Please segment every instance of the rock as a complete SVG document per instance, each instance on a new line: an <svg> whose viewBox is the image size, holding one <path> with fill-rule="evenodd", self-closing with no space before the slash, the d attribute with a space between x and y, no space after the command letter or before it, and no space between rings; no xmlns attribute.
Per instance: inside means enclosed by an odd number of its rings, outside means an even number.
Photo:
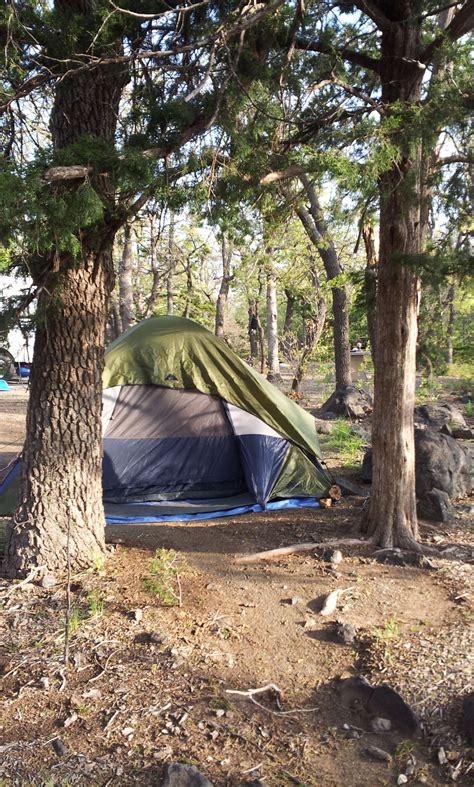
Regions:
<svg viewBox="0 0 474 787"><path fill-rule="evenodd" d="M414 419L416 424L420 423L428 427L439 431L444 425L451 429L454 427L463 428L467 426L464 416L460 409L451 404L432 404L428 403L414 407Z"/></svg>
<svg viewBox="0 0 474 787"><path fill-rule="evenodd" d="M391 720L377 717L372 719L370 723L371 730L375 733L379 734L389 732L392 727Z"/></svg>
<svg viewBox="0 0 474 787"><path fill-rule="evenodd" d="M318 434L322 434L327 435L331 434L333 426L326 421L316 421L316 430Z"/></svg>
<svg viewBox="0 0 474 787"><path fill-rule="evenodd" d="M388 549L388 548L377 551L374 556L377 561L384 564L407 567L408 566L433 570L437 570L437 566L425 556L414 552L404 551L398 548Z"/></svg>
<svg viewBox="0 0 474 787"><path fill-rule="evenodd" d="M449 497L445 491L433 488L417 501L417 514L420 519L425 519L429 521L445 523L451 521L455 515L455 508L451 503Z"/></svg>
<svg viewBox="0 0 474 787"><path fill-rule="evenodd" d="M463 497L471 492L472 483L471 474L472 461L469 453L453 438L432 430L424 430L415 429L415 457L416 489L417 497L421 498L434 489L444 492L451 498Z"/></svg>
<svg viewBox="0 0 474 787"><path fill-rule="evenodd" d="M460 728L470 745L474 746L474 691L465 696L463 700L462 713L460 724Z"/></svg>
<svg viewBox="0 0 474 787"><path fill-rule="evenodd" d="M336 640L346 645L350 645L353 644L357 636L357 630L352 624L348 623L336 623L334 632Z"/></svg>
<svg viewBox="0 0 474 787"><path fill-rule="evenodd" d="M363 677L354 677L342 681L339 688L342 701L346 704L351 704L356 700L363 712L374 718L380 718L390 720L394 728L407 735L414 736L419 732L419 722L413 711L400 695L388 685L373 686Z"/></svg>
<svg viewBox="0 0 474 787"><path fill-rule="evenodd" d="M356 425L352 426L351 430L351 434L361 439L366 444L370 445L371 441L371 434L368 430L361 426L356 424Z"/></svg>
<svg viewBox="0 0 474 787"><path fill-rule="evenodd" d="M352 385L348 385L336 390L331 396L323 405L321 409L322 411L334 413L352 418L363 418L372 413L373 405L372 398L368 392L363 389Z"/></svg>
<svg viewBox="0 0 474 787"><path fill-rule="evenodd" d="M372 474L373 470L372 457L372 449L370 448L365 451L362 463L362 481L365 483L372 483Z"/></svg>
<svg viewBox="0 0 474 787"><path fill-rule="evenodd" d="M212 783L207 780L199 771L195 766L178 763L173 763L167 766L165 777L161 787L213 787Z"/></svg>
<svg viewBox="0 0 474 787"><path fill-rule="evenodd" d="M453 437L428 429L417 429L415 431L415 457L416 491L418 499L424 498L427 493L434 489L439 490L447 494L449 498L463 497L471 493L472 485L472 470L474 461L469 445L465 446L460 445ZM362 466L362 478L364 482L372 482L372 452L370 448L364 455Z"/></svg>
<svg viewBox="0 0 474 787"><path fill-rule="evenodd" d="M364 749L365 753L373 759L390 763L392 762L392 756L386 751L374 746L369 746Z"/></svg>
<svg viewBox="0 0 474 787"><path fill-rule="evenodd" d="M407 784L408 782L408 777L404 774L400 774L398 777L397 781L397 785Z"/></svg>
<svg viewBox="0 0 474 787"><path fill-rule="evenodd" d="M50 686L49 678L46 676L44 676L39 679L39 682L41 686L44 690L48 690Z"/></svg>
<svg viewBox="0 0 474 787"><path fill-rule="evenodd" d="M67 728L73 724L78 720L78 715L74 711L71 715L64 720L63 725L66 729Z"/></svg>
<svg viewBox="0 0 474 787"><path fill-rule="evenodd" d="M448 761L446 755L444 747L440 747L437 753L438 761L440 765L446 765Z"/></svg>
<svg viewBox="0 0 474 787"><path fill-rule="evenodd" d="M241 787L267 787L267 783L259 779L254 779L254 780L242 782L240 786Z"/></svg>
<svg viewBox="0 0 474 787"><path fill-rule="evenodd" d="M59 738L54 738L51 742L53 748L58 757L62 757L63 756L67 753L67 749L66 747Z"/></svg>
<svg viewBox="0 0 474 787"><path fill-rule="evenodd" d="M46 574L42 577L41 582L41 587L45 589L50 589L56 586L57 582L57 581L54 576Z"/></svg>
<svg viewBox="0 0 474 787"><path fill-rule="evenodd" d="M334 549L329 556L329 562L334 565L337 565L341 563L343 559L343 556L341 551L337 549Z"/></svg>
<svg viewBox="0 0 474 787"><path fill-rule="evenodd" d="M134 620L138 623L142 621L143 617L143 610L139 608L133 611L132 616Z"/></svg>
<svg viewBox="0 0 474 787"><path fill-rule="evenodd" d="M462 428L452 430L452 437L456 439L474 439L474 430L467 428Z"/></svg>

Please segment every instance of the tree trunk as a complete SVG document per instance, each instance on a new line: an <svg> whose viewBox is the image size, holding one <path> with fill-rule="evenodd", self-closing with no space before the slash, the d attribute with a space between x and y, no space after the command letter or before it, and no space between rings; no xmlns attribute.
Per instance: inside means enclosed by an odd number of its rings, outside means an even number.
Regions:
<svg viewBox="0 0 474 787"><path fill-rule="evenodd" d="M362 234L366 252L366 256L367 262L364 274L364 285L365 293L367 322L372 358L375 358L376 333L375 328L375 318L377 283L377 270L378 260L375 247L374 228L370 225L365 225L362 230Z"/></svg>
<svg viewBox="0 0 474 787"><path fill-rule="evenodd" d="M124 242L119 273L119 297L121 324L121 328L122 332L126 331L135 321L134 293L133 286L133 242L132 229L130 224L126 224L124 230Z"/></svg>
<svg viewBox="0 0 474 787"><path fill-rule="evenodd" d="M287 360L292 360L293 342L292 332L296 298L293 292L289 289L285 287L285 295L287 300L286 304L285 317L281 345L284 356Z"/></svg>
<svg viewBox="0 0 474 787"><path fill-rule="evenodd" d="M102 496L101 384L107 300L112 285L112 253L116 219L105 218L78 234L82 251L76 260L60 249L53 248L36 275L36 283L42 285L38 302L38 318L27 421L27 431L20 488L20 505L7 536L5 571L10 576L26 575L34 566L45 565L49 571L65 571L69 560L72 571L92 565L95 557L104 551L104 514ZM113 147L120 99L129 75L122 64L109 62L92 69L74 68L68 61L64 66L64 77L56 83L54 100L50 123L54 150L67 147L87 135ZM90 182L106 206L105 217L114 215L115 188L111 178L99 173L92 172ZM84 25L77 28L84 37L84 52L90 41L86 16L93 11L93 5L83 0L57 0L62 11L84 16ZM104 44L108 57L122 52L120 40ZM74 186L59 184L44 186L57 189L60 198L66 198Z"/></svg>
<svg viewBox="0 0 474 787"><path fill-rule="evenodd" d="M230 283L233 277L231 274L231 263L233 250L232 245L228 242L224 233L221 242L223 273L219 292L216 303L215 334L219 337L223 338L225 334L225 315L230 286Z"/></svg>
<svg viewBox="0 0 474 787"><path fill-rule="evenodd" d="M169 316L174 313L174 297L173 282L176 265L176 260L174 254L174 242L175 220L174 212L170 211L170 220L168 240L168 267L166 281L167 307L167 315Z"/></svg>
<svg viewBox="0 0 474 787"><path fill-rule="evenodd" d="M417 547L418 530L416 510L414 432L413 415L414 411L418 294L418 277L411 267L404 264L404 255L419 254L421 247L420 218L420 144L418 140L410 141L404 131L392 137L398 148L398 158L380 178L380 244L376 320L375 387L373 422L373 485L366 525L375 542L383 547ZM413 19L403 18L386 26L382 36L381 63L382 101L389 110L392 105L416 105L420 99L423 70L418 67L420 56L420 29ZM407 6L400 3L401 13L411 14Z"/></svg>
<svg viewBox="0 0 474 787"><path fill-rule="evenodd" d="M248 313L249 318L248 329L251 362L254 362L258 357L258 347L259 323L256 305L256 300L249 298Z"/></svg>
<svg viewBox="0 0 474 787"><path fill-rule="evenodd" d="M448 318L446 333L446 361L448 365L453 364L453 344L454 326L456 311L454 302L455 294L455 284L451 283L449 287L447 298Z"/></svg>
<svg viewBox="0 0 474 787"><path fill-rule="evenodd" d="M305 175L301 175L300 179L304 188L309 201L309 210L301 206L296 207L297 214L311 241L318 251L323 263L328 281L334 279L343 273L335 246L324 217L315 188ZM346 287L340 284L332 288L333 326L333 334L335 361L336 390L342 389L351 384L348 300Z"/></svg>
<svg viewBox="0 0 474 787"><path fill-rule="evenodd" d="M316 313L305 320L305 345L292 381L292 392L299 393L301 383L309 362L319 341L322 332L324 327L326 315L326 302L324 298L320 297L317 302Z"/></svg>
<svg viewBox="0 0 474 787"><path fill-rule="evenodd" d="M267 379L273 382L281 380L279 358L278 326L277 317L277 294L276 277L272 270L267 273L267 330L268 352L268 370Z"/></svg>
<svg viewBox="0 0 474 787"><path fill-rule="evenodd" d="M189 319L191 312L192 297L193 291L193 285L192 268L191 257L188 257L186 267L186 294L185 307L183 313L183 317Z"/></svg>
<svg viewBox="0 0 474 787"><path fill-rule="evenodd" d="M33 566L46 565L49 571L61 571L66 569L68 548L72 567L76 569L88 567L104 549L104 515L102 497L101 379L103 366L106 303L108 287L107 277L111 269L112 241L108 241L100 251L88 253L80 268L69 270L61 279L61 299L51 307L50 295L43 289L38 302L38 314L44 314L36 330L27 421L27 437L24 449L19 509L7 534L6 571L9 576L24 576Z"/></svg>

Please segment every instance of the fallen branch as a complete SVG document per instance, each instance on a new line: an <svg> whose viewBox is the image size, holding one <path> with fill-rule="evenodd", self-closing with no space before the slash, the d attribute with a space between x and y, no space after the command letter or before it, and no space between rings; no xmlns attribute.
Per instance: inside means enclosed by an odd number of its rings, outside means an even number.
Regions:
<svg viewBox="0 0 474 787"><path fill-rule="evenodd" d="M312 713L318 710L318 708L312 708L296 709L284 711L282 710L280 701L282 693L278 686L272 683L270 683L262 687L242 691L240 690L226 690L226 694L234 694L249 698L252 703L256 705L263 710L274 715L282 716L291 715L299 713ZM279 710L277 711L272 710L256 700L254 695L267 692L268 691L273 691L276 696L276 700Z"/></svg>
<svg viewBox="0 0 474 787"><path fill-rule="evenodd" d="M374 546L370 540L356 539L346 538L348 539L335 539L317 543L302 543L260 552L243 555L235 559L235 563L244 563L257 562L261 560L284 556L300 552L311 551L324 547L332 547L344 545L351 546L357 545L360 546Z"/></svg>

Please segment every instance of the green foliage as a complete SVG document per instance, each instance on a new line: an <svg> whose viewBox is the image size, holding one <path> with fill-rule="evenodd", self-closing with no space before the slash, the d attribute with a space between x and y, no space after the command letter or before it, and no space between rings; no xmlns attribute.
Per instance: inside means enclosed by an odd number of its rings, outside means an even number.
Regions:
<svg viewBox="0 0 474 787"><path fill-rule="evenodd" d="M177 553L173 550L168 550L163 548L156 550L154 557L150 562L149 573L141 579L146 590L153 595L165 606L174 606L181 605L180 578L180 570L182 567L182 561Z"/></svg>
<svg viewBox="0 0 474 787"><path fill-rule="evenodd" d="M353 434L351 421L339 419L332 423L332 428L327 443L330 448L336 450L344 462L361 462L364 440L358 436Z"/></svg>

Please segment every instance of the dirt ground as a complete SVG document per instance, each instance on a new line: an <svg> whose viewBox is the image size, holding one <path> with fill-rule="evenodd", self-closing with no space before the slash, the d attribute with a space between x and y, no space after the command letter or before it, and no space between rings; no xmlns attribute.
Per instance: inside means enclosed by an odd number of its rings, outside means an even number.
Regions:
<svg viewBox="0 0 474 787"><path fill-rule="evenodd" d="M350 496L331 509L282 511L200 522L107 527L110 554L106 563L73 578L69 668L64 667L65 582L44 589L34 578L25 584L0 583L3 613L0 619L0 785L159 785L166 763L177 761L195 764L216 787L262 780L269 785L356 787L397 784L401 773L413 784L474 783L474 754L458 731L461 699L471 688L474 633L469 598L474 540L471 501L458 502L456 520L448 528L422 528L426 541L435 545L464 544L463 559L435 559L425 568L381 564L367 548L342 547L343 559L336 567L322 558L321 552L302 553L256 563L236 563L236 555L297 543L350 536L362 513L363 499ZM342 705L336 679L362 674L374 684L389 683L410 703L424 725L421 736L412 740L394 731L375 734L362 710ZM0 469L15 452L23 440L26 392L17 388L0 400ZM334 620L353 623L359 632L355 644L347 646L334 641ZM320 616L321 599L336 588L345 589L334 615ZM366 750L373 745L390 754L390 762L373 760ZM270 684L276 687L254 695L248 691Z"/></svg>

